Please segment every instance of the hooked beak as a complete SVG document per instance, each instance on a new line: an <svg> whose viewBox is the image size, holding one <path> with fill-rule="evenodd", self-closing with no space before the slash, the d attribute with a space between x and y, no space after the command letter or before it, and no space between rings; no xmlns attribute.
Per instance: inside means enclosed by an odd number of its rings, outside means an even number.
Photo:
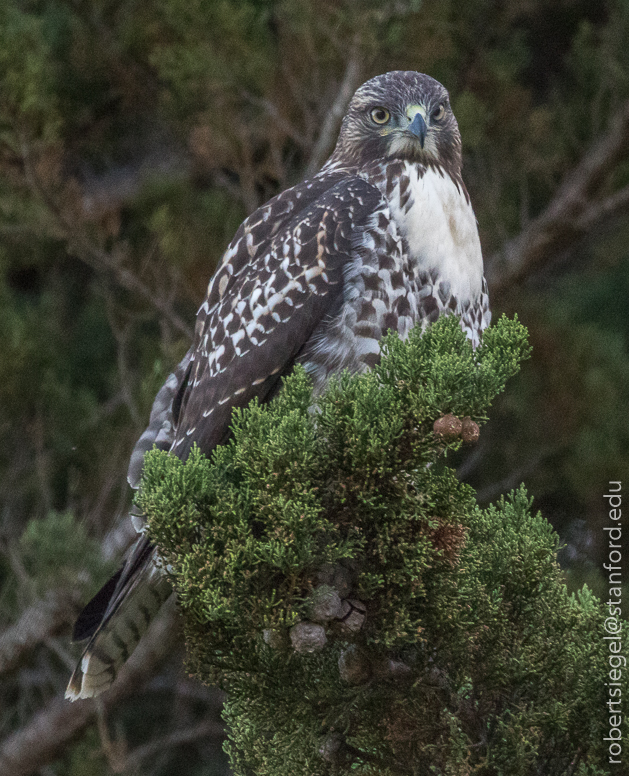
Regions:
<svg viewBox="0 0 629 776"><path fill-rule="evenodd" d="M417 112L407 129L414 135L419 138L421 147L423 150L427 131L427 126L425 121L421 114Z"/></svg>

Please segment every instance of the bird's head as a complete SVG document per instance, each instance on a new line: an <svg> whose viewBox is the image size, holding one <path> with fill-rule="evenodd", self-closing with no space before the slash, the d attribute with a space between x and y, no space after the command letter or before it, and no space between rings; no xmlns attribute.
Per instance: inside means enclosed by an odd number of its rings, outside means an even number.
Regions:
<svg viewBox="0 0 629 776"><path fill-rule="evenodd" d="M412 71L394 71L373 78L358 88L351 101L344 119L336 148L331 161L348 165L369 163L378 160L402 159L426 165L442 167L453 175L460 175L461 163L461 140L457 122L451 109L448 92L439 82L429 76Z"/></svg>

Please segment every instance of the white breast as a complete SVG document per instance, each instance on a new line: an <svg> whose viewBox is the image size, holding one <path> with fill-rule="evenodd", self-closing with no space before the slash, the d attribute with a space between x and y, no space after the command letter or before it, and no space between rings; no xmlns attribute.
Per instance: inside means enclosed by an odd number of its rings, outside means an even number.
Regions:
<svg viewBox="0 0 629 776"><path fill-rule="evenodd" d="M441 280L450 283L452 294L460 301L477 299L481 292L483 270L481 249L476 220L471 206L464 194L447 174L441 174L429 168L421 177L415 164L406 163L406 173L410 180L410 197L406 206L402 207L396 191L390 201L391 211L406 241L416 272L436 270Z"/></svg>

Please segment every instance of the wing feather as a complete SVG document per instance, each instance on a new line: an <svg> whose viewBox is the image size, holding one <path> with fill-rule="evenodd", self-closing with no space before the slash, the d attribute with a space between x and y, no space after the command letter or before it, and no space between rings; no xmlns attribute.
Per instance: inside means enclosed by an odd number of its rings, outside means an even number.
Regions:
<svg viewBox="0 0 629 776"><path fill-rule="evenodd" d="M352 259L355 232L368 221L382 198L378 190L359 177L337 172L287 191L245 221L227 252L228 257L211 281L206 301L201 309L205 313L196 333L190 370L182 396L181 409L171 450L185 460L194 442L206 453L228 436L232 408L246 406L255 396L264 401L272 395L282 374L291 368L322 320L334 310L342 294L345 268ZM275 219L275 208L280 208L281 218Z"/></svg>

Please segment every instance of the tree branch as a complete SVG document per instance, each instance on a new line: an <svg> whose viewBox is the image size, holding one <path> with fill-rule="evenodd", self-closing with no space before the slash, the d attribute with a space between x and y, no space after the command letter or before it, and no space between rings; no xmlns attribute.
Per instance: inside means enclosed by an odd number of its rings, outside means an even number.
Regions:
<svg viewBox="0 0 629 776"><path fill-rule="evenodd" d="M603 199L594 203L588 208L584 212L581 219L581 225L584 230L588 230L605 219L613 216L629 208L629 185Z"/></svg>
<svg viewBox="0 0 629 776"><path fill-rule="evenodd" d="M261 108L269 115L280 129L297 144L300 148L304 148L308 146L308 141L306 137L302 135L292 123L281 114L276 105L266 98L260 98L248 91L243 91L242 96L251 104Z"/></svg>
<svg viewBox="0 0 629 776"><path fill-rule="evenodd" d="M147 302L177 330L184 335L192 342L193 331L171 308L169 304L157 296L134 274L129 270L123 267L108 253L95 247L79 235L68 232L67 237L68 243L75 251L77 256L87 264L100 271L108 271L119 285L129 291L136 293Z"/></svg>
<svg viewBox="0 0 629 776"><path fill-rule="evenodd" d="M40 180L30 158L30 151L26 142L22 142L22 159L27 179L31 187L41 199L56 219L66 241L80 259L97 271L107 271L121 287L140 296L147 302L177 330L192 341L193 331L171 308L170 304L159 297L134 274L118 262L114 256L90 243L75 227L63 213Z"/></svg>
<svg viewBox="0 0 629 776"><path fill-rule="evenodd" d="M626 157L629 147L629 101L613 117L607 133L593 144L573 171L566 176L546 210L536 218L515 238L508 241L500 252L491 257L487 263L487 278L492 294L501 294L527 278L555 257L569 249L590 229L604 218L616 213L629 206L629 191L625 189L596 201L617 164Z"/></svg>
<svg viewBox="0 0 629 776"><path fill-rule="evenodd" d="M109 713L127 697L135 695L153 675L160 665L170 654L177 637L176 614L172 606L153 625L129 660L121 670L114 684L98 701L91 699L82 700L71 703L59 696L32 718L30 722L10 736L0 748L0 772L5 776L30 776L61 755L72 740L76 739L96 717L99 702L105 713Z"/></svg>
<svg viewBox="0 0 629 776"><path fill-rule="evenodd" d="M343 78L336 97L324 120L321 131L312 151L305 173L306 178L310 177L317 172L329 154L350 100L359 84L361 73L361 64L358 54L356 45L354 45L347 64Z"/></svg>
<svg viewBox="0 0 629 776"><path fill-rule="evenodd" d="M18 621L0 634L0 675L12 670L21 664L37 646L45 642L74 620L80 608L85 591L77 587L73 589L63 588L50 590L44 598L34 603L23 612ZM125 519L104 538L102 550L103 558L109 560L125 551L137 536L130 519Z"/></svg>
<svg viewBox="0 0 629 776"><path fill-rule="evenodd" d="M17 667L25 656L46 639L56 634L65 626L72 621L78 612L80 604L79 590L50 590L45 598L28 607L22 614L18 622L5 630L0 636L0 674L5 673Z"/></svg>

